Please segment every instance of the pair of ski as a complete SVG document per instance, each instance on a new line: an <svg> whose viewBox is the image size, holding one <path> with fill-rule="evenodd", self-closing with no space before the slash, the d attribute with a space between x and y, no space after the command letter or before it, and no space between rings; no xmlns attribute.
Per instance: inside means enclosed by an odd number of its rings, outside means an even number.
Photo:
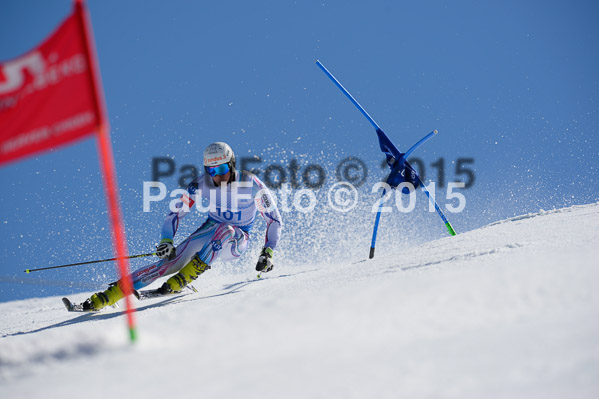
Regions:
<svg viewBox="0 0 599 399"><path fill-rule="evenodd" d="M139 300L145 300L155 298L167 297L176 296L182 296L198 292L196 288L191 285L187 285L184 291L176 293L166 294L162 293L159 289L145 290L134 290L133 295ZM102 309L97 311L93 310L85 310L82 303L76 304L71 302L68 298L64 297L62 301L67 311L72 312L76 312L95 313L101 311ZM257 276L257 280L263 279L262 274L265 272L261 271ZM119 308L118 302L110 306L115 309Z"/></svg>
<svg viewBox="0 0 599 399"><path fill-rule="evenodd" d="M144 290L134 290L133 293L135 297L139 300L145 300L155 298L175 296L182 296L198 292L197 289L190 284L186 286L185 290L177 293L165 294L160 291L160 289ZM76 304L71 302L68 298L64 297L62 301L67 311L72 312L78 312L93 313L103 310L88 310L84 309L82 303ZM262 275L265 271L260 271L257 276L258 280L262 279ZM112 308L119 308L118 303L114 303L116 304L111 305Z"/></svg>
<svg viewBox="0 0 599 399"><path fill-rule="evenodd" d="M160 289L146 290L134 290L133 293L135 297L139 300L145 300L155 298L177 296L182 296L199 292L191 285L187 285L185 290L177 293L165 294L160 291ZM71 302L68 298L64 297L62 301L68 312L78 312L93 313L98 312L104 309L96 310L87 310L83 308L83 303L75 304ZM112 308L119 308L118 303L113 304L115 305L111 305Z"/></svg>

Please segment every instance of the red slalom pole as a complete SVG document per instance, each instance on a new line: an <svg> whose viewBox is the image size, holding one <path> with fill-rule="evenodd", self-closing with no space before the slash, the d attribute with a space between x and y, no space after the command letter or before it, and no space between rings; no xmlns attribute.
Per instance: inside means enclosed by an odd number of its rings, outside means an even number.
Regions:
<svg viewBox="0 0 599 399"><path fill-rule="evenodd" d="M127 243L119 200L113 153L110 138L110 132L96 55L89 17L83 0L75 0L75 11L80 23L81 33L84 41L85 53L87 64L90 69L90 82L94 95L95 108L99 119L99 123L97 135L100 164L103 176L109 217L112 230L113 244L116 254L121 286L125 296L128 327L131 342L136 341L136 330L134 316L135 311L130 296L132 292L132 286L127 257Z"/></svg>
<svg viewBox="0 0 599 399"><path fill-rule="evenodd" d="M117 261L120 277L121 288L125 294L126 312L130 338L131 342L136 341L136 332L134 316L134 309L131 298L132 288L131 278L129 272L128 262L126 256L128 252L127 243L119 202L113 154L107 125L101 124L98 135L99 151L105 186L105 193L109 212L109 216L113 233L113 243L116 250Z"/></svg>

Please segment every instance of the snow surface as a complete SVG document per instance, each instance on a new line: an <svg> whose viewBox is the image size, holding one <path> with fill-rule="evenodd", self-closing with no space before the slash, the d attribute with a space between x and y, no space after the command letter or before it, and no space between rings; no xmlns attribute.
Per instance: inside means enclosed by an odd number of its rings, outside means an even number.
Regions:
<svg viewBox="0 0 599 399"><path fill-rule="evenodd" d="M122 309L83 315L65 312L59 297L0 303L0 398L83 398L151 397L231 398L599 398L599 203L516 217L469 232L393 253L378 253L374 260L349 264L314 264L307 248L305 266L277 267L263 280L256 280L249 270L246 275L221 274L212 270L195 283L199 294L137 303L138 343L129 344ZM72 299L84 300L84 294Z"/></svg>

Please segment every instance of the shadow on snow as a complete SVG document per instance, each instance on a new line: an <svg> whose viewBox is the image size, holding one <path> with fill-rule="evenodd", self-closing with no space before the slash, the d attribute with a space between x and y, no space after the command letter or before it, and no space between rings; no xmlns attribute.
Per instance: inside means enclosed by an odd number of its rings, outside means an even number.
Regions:
<svg viewBox="0 0 599 399"><path fill-rule="evenodd" d="M172 304L202 300L229 295L239 293L246 287L254 283L264 281L282 278L291 277L295 275L311 272L316 270L303 271L293 274L288 274L270 277L258 278L252 280L244 281L225 286L223 288L224 292L207 296L186 298L193 294L176 295L166 298L160 301L136 308L136 312L142 312L154 308L158 308ZM102 312L84 313L74 318L44 327L28 331L23 331L2 335L2 338L16 336L32 334L48 330L91 321L95 321L108 320L125 315L127 311L117 311L108 313L101 311Z"/></svg>

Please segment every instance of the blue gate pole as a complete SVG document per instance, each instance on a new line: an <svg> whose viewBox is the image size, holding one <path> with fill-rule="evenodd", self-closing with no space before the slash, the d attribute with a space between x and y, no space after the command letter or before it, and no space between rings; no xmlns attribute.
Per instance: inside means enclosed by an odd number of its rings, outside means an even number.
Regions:
<svg viewBox="0 0 599 399"><path fill-rule="evenodd" d="M402 156L403 160L407 160L408 158L411 154L413 152L418 148L437 134L439 132L435 129L416 143Z"/></svg>
<svg viewBox="0 0 599 399"><path fill-rule="evenodd" d="M434 198L426 188L422 181L418 175L416 175L419 184L421 188L424 192L428 198L430 202L434 205L436 211L443 221L448 231L451 236L455 236L456 234L455 230L453 228L436 202Z"/></svg>
<svg viewBox="0 0 599 399"><path fill-rule="evenodd" d="M381 130L377 123L374 120L357 101L343 86L324 66L320 61L316 60L316 64L335 84L348 98L360 111L377 130Z"/></svg>
<svg viewBox="0 0 599 399"><path fill-rule="evenodd" d="M374 256L376 240L377 236L377 232L381 214L384 203L383 198L385 197L386 193L386 189L383 189L383 192L375 220L372 237L371 246L369 255L369 259L372 259Z"/></svg>

